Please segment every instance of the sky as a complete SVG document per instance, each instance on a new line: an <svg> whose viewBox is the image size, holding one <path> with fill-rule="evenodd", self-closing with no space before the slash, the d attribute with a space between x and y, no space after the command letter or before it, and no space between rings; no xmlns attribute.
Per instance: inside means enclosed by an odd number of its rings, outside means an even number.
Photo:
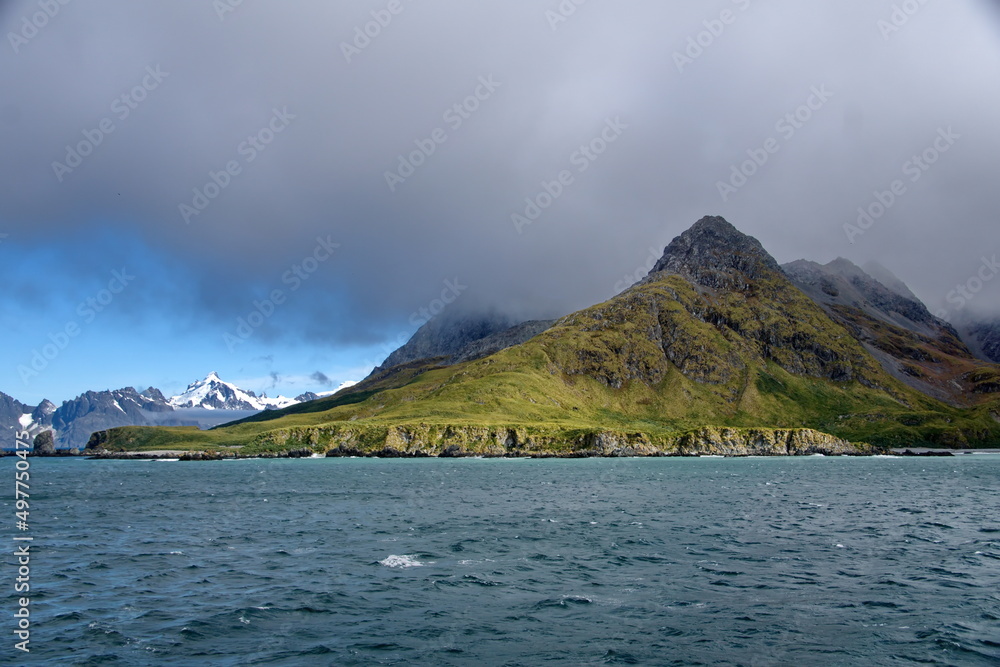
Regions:
<svg viewBox="0 0 1000 667"><path fill-rule="evenodd" d="M521 318L554 317L606 300L646 273L670 240L705 215L721 215L762 242L778 261L878 260L902 279L934 311L951 319L1000 314L997 226L1000 194L1000 13L995 2L893 0L534 1L378 0L359 2L194 0L142 3L7 0L0 5L0 273L3 284L0 389L26 403L66 400L88 389L157 386L169 396L212 371L247 389L292 395L362 378L432 315L491 309Z"/></svg>

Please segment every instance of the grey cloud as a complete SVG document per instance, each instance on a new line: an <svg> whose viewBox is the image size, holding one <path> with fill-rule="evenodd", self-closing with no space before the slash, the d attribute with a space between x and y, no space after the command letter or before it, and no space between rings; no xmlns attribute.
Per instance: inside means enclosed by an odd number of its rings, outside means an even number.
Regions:
<svg viewBox="0 0 1000 667"><path fill-rule="evenodd" d="M496 307L532 318L558 314L607 298L650 254L704 214L721 214L762 241L780 261L848 257L860 263L878 258L934 307L978 269L983 252L995 252L999 89L985 83L1000 80L1000 20L985 0L929 4L886 41L877 25L892 13L892 2L672 2L586 3L553 31L546 14L557 2L411 3L348 65L340 47L386 3L244 3L221 21L209 2L115 3L100 1L68 4L18 52L0 44L0 88L15 92L0 109L3 175L0 181L0 230L42 243L102 219L160 249L187 271L196 286L191 293L163 300L164 308L198 309L224 331L262 293L283 286L282 276L313 250L317 237L330 235L342 248L303 284L259 334L266 339L291 335L331 344L377 340L409 326L410 314L433 302L449 278L469 285L456 307ZM862 236L850 243L843 226L902 174L902 165L949 125L963 137ZM520 235L510 219L563 170L575 170L572 155L617 117L629 127ZM717 184L773 136L781 148L724 203ZM448 138L392 193L384 174L440 127ZM115 128L60 184L51 165L105 119ZM241 171L188 225L178 210L232 160ZM813 86L826 86L834 95L786 140L775 123L805 103ZM679 73L674 57L729 8L736 19ZM480 77L492 76L501 85L453 130L443 114L476 92ZM240 147L285 108L295 116L250 163ZM111 109L157 66L169 74L123 119ZM0 11L2 34L15 31L36 3L15 1ZM976 308L1000 309L1000 279L976 297Z"/></svg>

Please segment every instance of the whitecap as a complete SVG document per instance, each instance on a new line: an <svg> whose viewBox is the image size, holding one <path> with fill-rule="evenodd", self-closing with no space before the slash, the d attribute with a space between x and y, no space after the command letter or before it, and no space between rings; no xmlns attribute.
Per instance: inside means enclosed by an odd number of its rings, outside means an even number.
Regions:
<svg viewBox="0 0 1000 667"><path fill-rule="evenodd" d="M487 558L482 560L461 560L457 563L464 566L475 565L485 563L491 563L496 561L492 559Z"/></svg>
<svg viewBox="0 0 1000 667"><path fill-rule="evenodd" d="M411 555L391 555L386 558L378 562L385 567L396 568L403 568L420 567L425 564L417 560L415 556Z"/></svg>

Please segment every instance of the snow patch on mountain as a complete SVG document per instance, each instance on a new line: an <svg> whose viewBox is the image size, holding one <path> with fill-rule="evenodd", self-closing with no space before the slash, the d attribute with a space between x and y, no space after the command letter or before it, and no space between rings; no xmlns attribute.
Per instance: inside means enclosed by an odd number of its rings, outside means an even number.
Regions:
<svg viewBox="0 0 1000 667"><path fill-rule="evenodd" d="M205 379L190 383L185 391L169 399L168 404L175 408L199 408L215 410L256 410L279 409L296 404L297 400L281 396L270 398L265 394L258 396L252 391L244 390L233 384L222 380L216 372L212 372Z"/></svg>

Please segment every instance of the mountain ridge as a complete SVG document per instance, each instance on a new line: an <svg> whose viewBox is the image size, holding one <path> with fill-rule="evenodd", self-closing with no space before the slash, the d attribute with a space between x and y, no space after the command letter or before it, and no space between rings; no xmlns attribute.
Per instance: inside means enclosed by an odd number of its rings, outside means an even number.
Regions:
<svg viewBox="0 0 1000 667"><path fill-rule="evenodd" d="M14 431L26 430L32 438L46 431L53 431L55 441L61 450L84 448L93 432L123 426L185 426L212 425L237 419L242 415L226 413L243 413L282 408L322 398L354 384L347 381L333 391L320 394L304 393L294 399L259 397L252 391L245 391L231 383L225 382L213 371L205 379L192 382L185 391L168 399L156 387L149 387L140 392L132 387L111 390L87 391L57 407L46 399L34 407L23 404L0 391L0 426L10 434L8 441L13 442ZM198 411L216 411L219 415L207 419Z"/></svg>
<svg viewBox="0 0 1000 667"><path fill-rule="evenodd" d="M594 438L653 443L646 453L677 454L684 434L729 427L749 438L754 429L808 429L853 442L870 442L876 447L925 445L950 446L1000 444L1000 404L991 388L995 368L972 359L959 341L948 358L962 361L978 379L969 378L969 405L953 406L909 386L887 370L887 361L872 354L898 337L905 348L914 333L842 304L817 302L796 286L762 245L721 218L708 215L673 240L646 279L605 302L566 316L527 340L478 359L447 365L440 356L386 368L356 386L306 409L279 410L219 428L193 444L185 433L131 429L94 434L94 447L143 448L145 443L237 447L245 454L288 451L357 452L368 455L452 455L475 454L586 455ZM893 304L904 296L873 284L870 288ZM858 335L860 329L873 333L871 342ZM850 318L865 316L864 328ZM919 341L946 347L947 341Z"/></svg>

